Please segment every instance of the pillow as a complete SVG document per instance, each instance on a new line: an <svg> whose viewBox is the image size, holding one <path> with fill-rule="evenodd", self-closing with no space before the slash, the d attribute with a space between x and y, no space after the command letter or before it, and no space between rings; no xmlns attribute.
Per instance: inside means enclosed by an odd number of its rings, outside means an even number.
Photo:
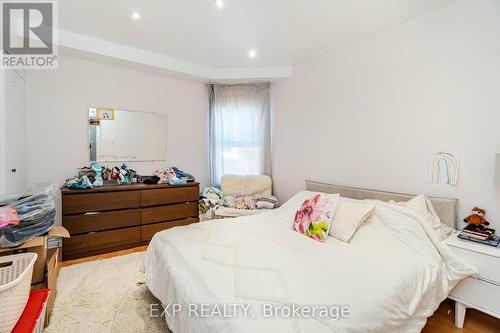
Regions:
<svg viewBox="0 0 500 333"><path fill-rule="evenodd" d="M275 214L289 227L290 223L294 220L295 214L299 208L306 199L311 197L316 194L325 194L327 193L308 191L304 190L297 193L281 205L281 206L274 210L274 214Z"/></svg>
<svg viewBox="0 0 500 333"><path fill-rule="evenodd" d="M317 241L325 242L329 232L332 218L333 217L339 196L338 194L315 194L311 197L305 199L300 207L296 212L293 220L292 229Z"/></svg>
<svg viewBox="0 0 500 333"><path fill-rule="evenodd" d="M340 198L337 206L329 233L331 236L344 242L349 242L353 237L359 227L369 219L375 207L365 203L361 203L356 200L352 200L344 198Z"/></svg>
<svg viewBox="0 0 500 333"><path fill-rule="evenodd" d="M442 239L446 239L451 233L454 230L441 222L440 219L435 210L430 200L425 195L421 194L417 196L406 202L398 202L390 201L390 202L407 208L413 211L418 214L437 231L441 238Z"/></svg>

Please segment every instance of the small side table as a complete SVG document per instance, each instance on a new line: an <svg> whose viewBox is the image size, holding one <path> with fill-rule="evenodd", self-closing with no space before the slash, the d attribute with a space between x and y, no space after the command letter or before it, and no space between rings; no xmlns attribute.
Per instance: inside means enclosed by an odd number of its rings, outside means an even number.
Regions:
<svg viewBox="0 0 500 333"><path fill-rule="evenodd" d="M451 249L465 261L478 269L480 275L463 279L450 293L449 298L455 301L455 326L462 328L464 324L464 320L467 308L473 308L500 319L500 249L486 245L465 241L456 237L460 232L455 232L446 240Z"/></svg>

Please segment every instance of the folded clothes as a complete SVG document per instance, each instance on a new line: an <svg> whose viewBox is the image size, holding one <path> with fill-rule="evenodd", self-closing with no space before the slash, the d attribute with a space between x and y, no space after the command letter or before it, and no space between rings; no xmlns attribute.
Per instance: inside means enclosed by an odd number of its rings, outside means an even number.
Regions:
<svg viewBox="0 0 500 333"><path fill-rule="evenodd" d="M199 202L200 202L200 213L204 214L211 208L213 208L221 206L225 207L229 207L229 203L224 196L223 192L219 189L214 187L206 187L200 194L201 198Z"/></svg>
<svg viewBox="0 0 500 333"><path fill-rule="evenodd" d="M277 207L278 203L278 199L271 195L263 193L256 194L252 196L246 196L240 193L235 193L234 195L226 196L224 194L220 189L213 187L206 187L201 194L202 199L200 199L200 213L205 214L210 208L225 207L247 210L256 209L273 209Z"/></svg>
<svg viewBox="0 0 500 333"><path fill-rule="evenodd" d="M237 193L231 196L225 196L230 208L245 209L273 209L277 207L278 203L278 199L271 195L263 193L256 194L252 196L245 196L240 193Z"/></svg>
<svg viewBox="0 0 500 333"><path fill-rule="evenodd" d="M259 201L257 202L256 203L256 208L259 209L272 209L276 208L276 205L274 203L263 201Z"/></svg>
<svg viewBox="0 0 500 333"><path fill-rule="evenodd" d="M232 196L229 196L229 205L231 208L242 209L253 209L255 208L254 203L251 198L250 196L245 196L242 194L238 193Z"/></svg>
<svg viewBox="0 0 500 333"><path fill-rule="evenodd" d="M220 189L213 187L207 187L201 192L201 197L208 199L214 204L225 206L227 207L228 203L223 193Z"/></svg>
<svg viewBox="0 0 500 333"><path fill-rule="evenodd" d="M279 202L277 198L271 195L263 193L259 193L261 194L256 194L253 196L253 200L256 204L259 203L266 203L266 207L267 206L271 207L275 209Z"/></svg>
<svg viewBox="0 0 500 333"><path fill-rule="evenodd" d="M185 179L174 178L170 178L169 180L168 178L168 183L169 185L173 185L186 184L187 182L187 180Z"/></svg>

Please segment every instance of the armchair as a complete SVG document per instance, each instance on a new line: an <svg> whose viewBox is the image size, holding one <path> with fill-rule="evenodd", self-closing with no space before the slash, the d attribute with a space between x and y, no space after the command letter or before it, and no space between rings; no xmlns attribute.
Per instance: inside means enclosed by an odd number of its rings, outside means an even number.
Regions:
<svg viewBox="0 0 500 333"><path fill-rule="evenodd" d="M250 196L258 194L262 194L271 196L272 192L272 181L269 176L261 175L224 175L221 179L221 189L225 197L230 197L235 195ZM257 214L271 210L269 209L241 209L230 207L219 206L214 209L214 218L226 218L244 216Z"/></svg>

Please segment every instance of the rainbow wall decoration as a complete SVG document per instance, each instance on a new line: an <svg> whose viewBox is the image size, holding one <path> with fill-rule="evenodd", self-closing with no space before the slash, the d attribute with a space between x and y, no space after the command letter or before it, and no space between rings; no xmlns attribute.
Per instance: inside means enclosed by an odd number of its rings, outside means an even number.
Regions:
<svg viewBox="0 0 500 333"><path fill-rule="evenodd" d="M433 184L440 184L457 185L458 181L459 165L459 153L441 152L430 154L429 159L430 170L429 177L429 182Z"/></svg>

